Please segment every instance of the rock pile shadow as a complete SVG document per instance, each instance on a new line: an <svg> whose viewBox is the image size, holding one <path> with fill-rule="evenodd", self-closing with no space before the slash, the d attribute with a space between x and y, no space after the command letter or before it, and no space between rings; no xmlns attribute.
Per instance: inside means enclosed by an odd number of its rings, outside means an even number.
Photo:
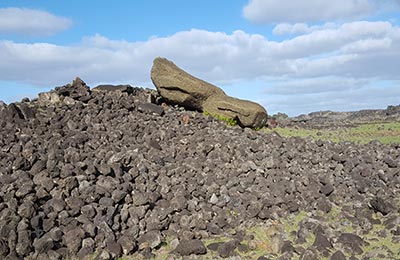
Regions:
<svg viewBox="0 0 400 260"><path fill-rule="evenodd" d="M268 134L238 127L231 127L203 114L160 104L157 92L129 86L103 86L92 90L78 77L73 83L42 94L37 98L7 105L0 103L0 259L83 259L92 257L98 259L115 259L123 255L137 254L149 259L167 237L178 238L174 256L204 254L208 251L203 241L213 235L241 234L248 223L256 224L297 212L319 210L329 212L333 206L354 205L363 213L354 218L354 223L361 226L371 221L370 214L398 217L399 209L396 200L400 193L400 147L396 145L389 146L374 142L367 145L339 144L296 138L283 138L275 134ZM364 241L357 242L358 236L347 232L327 234L320 228L313 250L296 250L286 244L286 248L292 248L290 253L304 259L321 251L340 259L344 253L332 249L344 245L351 254L361 254ZM215 248L221 257L228 257L226 250L239 246L239 240ZM387 226L388 232L400 233L399 222L391 221L393 225ZM295 235L300 239L303 233L299 230Z"/></svg>

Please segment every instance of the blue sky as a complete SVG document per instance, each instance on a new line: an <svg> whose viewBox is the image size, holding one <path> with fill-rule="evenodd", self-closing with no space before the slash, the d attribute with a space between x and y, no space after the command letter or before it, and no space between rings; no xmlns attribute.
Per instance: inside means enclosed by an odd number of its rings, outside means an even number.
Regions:
<svg viewBox="0 0 400 260"><path fill-rule="evenodd" d="M43 0L30 1L2 0L0 4L0 99L8 103L18 101L25 96L33 98L40 92L71 82L74 77L79 76L91 87L104 83L121 83L153 88L150 78L150 71L153 59L158 56L166 57L194 75L219 86L230 95L259 102L272 114L279 112L295 115L321 110L345 111L372 108L384 108L388 105L400 105L400 26L400 0L338 0L334 1L316 0L275 0L185 1L181 0L113 1L65 1Z"/></svg>

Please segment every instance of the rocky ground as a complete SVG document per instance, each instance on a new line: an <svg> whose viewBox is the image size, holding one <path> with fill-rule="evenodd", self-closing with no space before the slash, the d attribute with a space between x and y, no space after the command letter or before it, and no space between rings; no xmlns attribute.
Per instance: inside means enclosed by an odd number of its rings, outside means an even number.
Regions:
<svg viewBox="0 0 400 260"><path fill-rule="evenodd" d="M77 78L73 83L42 94L36 99L6 105L0 102L0 259L140 259L144 258L169 259L301 259L305 260L320 259L400 259L400 144L386 145L376 142L363 145L296 138L284 138L278 135L229 126L203 114L166 105L154 91L122 86L115 89L105 86L91 90Z"/></svg>

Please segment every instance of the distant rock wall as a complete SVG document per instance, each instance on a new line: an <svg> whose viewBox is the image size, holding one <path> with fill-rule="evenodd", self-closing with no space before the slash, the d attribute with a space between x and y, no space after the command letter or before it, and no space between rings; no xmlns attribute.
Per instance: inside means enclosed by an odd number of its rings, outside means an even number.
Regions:
<svg viewBox="0 0 400 260"><path fill-rule="evenodd" d="M400 121L400 105L395 106L389 106L385 109L374 109L346 112L324 111L313 112L305 115L301 115L294 117L290 118L286 115L281 113L272 116L272 120L276 121L277 125L283 126L287 126L302 125L308 127L313 127L350 126L359 124L363 123L378 122L383 122Z"/></svg>

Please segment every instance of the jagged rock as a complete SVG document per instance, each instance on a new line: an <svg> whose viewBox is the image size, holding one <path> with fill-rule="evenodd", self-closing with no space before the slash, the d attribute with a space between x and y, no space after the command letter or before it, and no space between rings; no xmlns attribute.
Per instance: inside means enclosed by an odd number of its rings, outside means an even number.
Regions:
<svg viewBox="0 0 400 260"><path fill-rule="evenodd" d="M2 239L0 239L0 256L4 257L7 256L9 252L9 248L6 241Z"/></svg>
<svg viewBox="0 0 400 260"><path fill-rule="evenodd" d="M235 254L234 250L236 249L239 244L239 241L235 240L232 240L221 244L218 248L217 251L220 257L225 258L232 256L236 255Z"/></svg>
<svg viewBox="0 0 400 260"><path fill-rule="evenodd" d="M326 236L320 233L317 233L314 241L313 246L315 246L318 251L323 251L331 249L333 247L331 242L330 242Z"/></svg>
<svg viewBox="0 0 400 260"><path fill-rule="evenodd" d="M75 100L86 102L90 99L91 90L90 89L83 80L78 77L76 77L71 84L68 84L67 86L55 88L56 94L57 92L60 96L69 97Z"/></svg>
<svg viewBox="0 0 400 260"><path fill-rule="evenodd" d="M92 89L92 91L106 92L110 92L115 91L125 92L129 94L131 94L134 92L134 88L129 85L99 85Z"/></svg>
<svg viewBox="0 0 400 260"><path fill-rule="evenodd" d="M379 197L374 197L370 202L370 206L375 212L379 212L385 215L389 214L392 210L393 206L388 202L385 202L385 200Z"/></svg>
<svg viewBox="0 0 400 260"><path fill-rule="evenodd" d="M363 251L362 247L366 245L368 245L368 243L364 241L361 237L355 234L349 233L342 233L339 237L337 241L345 246L351 253L355 254L359 254L363 253Z"/></svg>
<svg viewBox="0 0 400 260"><path fill-rule="evenodd" d="M340 251L337 251L332 255L330 260L346 260L346 256L339 250Z"/></svg>
<svg viewBox="0 0 400 260"><path fill-rule="evenodd" d="M138 109L140 112L153 114L161 116L164 114L164 109L162 107L152 103L141 103L143 104L139 104Z"/></svg>
<svg viewBox="0 0 400 260"><path fill-rule="evenodd" d="M4 110L5 108L6 110L7 105L2 101L0 99L0 112Z"/></svg>
<svg viewBox="0 0 400 260"><path fill-rule="evenodd" d="M152 230L142 235L138 240L140 244L147 244L150 248L154 248L158 247L161 243L162 241L160 232L156 230Z"/></svg>
<svg viewBox="0 0 400 260"><path fill-rule="evenodd" d="M44 93L39 93L39 97L38 100L40 104L44 106L48 104L59 104L61 101L61 99L59 95L55 92L42 92Z"/></svg>
<svg viewBox="0 0 400 260"><path fill-rule="evenodd" d="M287 240L288 241L284 241L280 250L281 253L290 253L295 251L296 250L293 245L291 241Z"/></svg>
<svg viewBox="0 0 400 260"><path fill-rule="evenodd" d="M27 120L35 118L35 112L28 104L24 103L15 103L16 106L18 110L20 118L23 119Z"/></svg>
<svg viewBox="0 0 400 260"><path fill-rule="evenodd" d="M202 255L206 253L208 251L207 250L204 244L201 240L197 240L195 239L193 240L183 240L179 243L174 251L175 253L180 255L183 256L187 256L193 254L198 255Z"/></svg>
<svg viewBox="0 0 400 260"><path fill-rule="evenodd" d="M151 72L151 78L161 96L166 100L174 104L178 104L188 109L197 110L202 112L206 112L212 115L217 115L238 120L239 124L244 127L261 127L265 125L267 118L267 112L263 107L256 103L227 96L221 89L213 85L195 77L182 70L170 61L164 58L155 58Z"/></svg>
<svg viewBox="0 0 400 260"><path fill-rule="evenodd" d="M133 253L137 248L136 241L133 239L127 236L121 236L123 237L119 238L118 242L121 246L123 254L126 255Z"/></svg>
<svg viewBox="0 0 400 260"><path fill-rule="evenodd" d="M26 103L12 103L7 106L5 103L1 102L0 105L0 116L3 120L10 121L14 121L29 120L35 118L35 110Z"/></svg>
<svg viewBox="0 0 400 260"><path fill-rule="evenodd" d="M74 104L72 100L80 101L85 103L91 99L91 91L84 81L78 77L73 80L73 82L61 87L57 87L53 90L49 92L40 93L38 98L39 104L43 106L50 105L55 105L60 104L64 102L67 104Z"/></svg>

